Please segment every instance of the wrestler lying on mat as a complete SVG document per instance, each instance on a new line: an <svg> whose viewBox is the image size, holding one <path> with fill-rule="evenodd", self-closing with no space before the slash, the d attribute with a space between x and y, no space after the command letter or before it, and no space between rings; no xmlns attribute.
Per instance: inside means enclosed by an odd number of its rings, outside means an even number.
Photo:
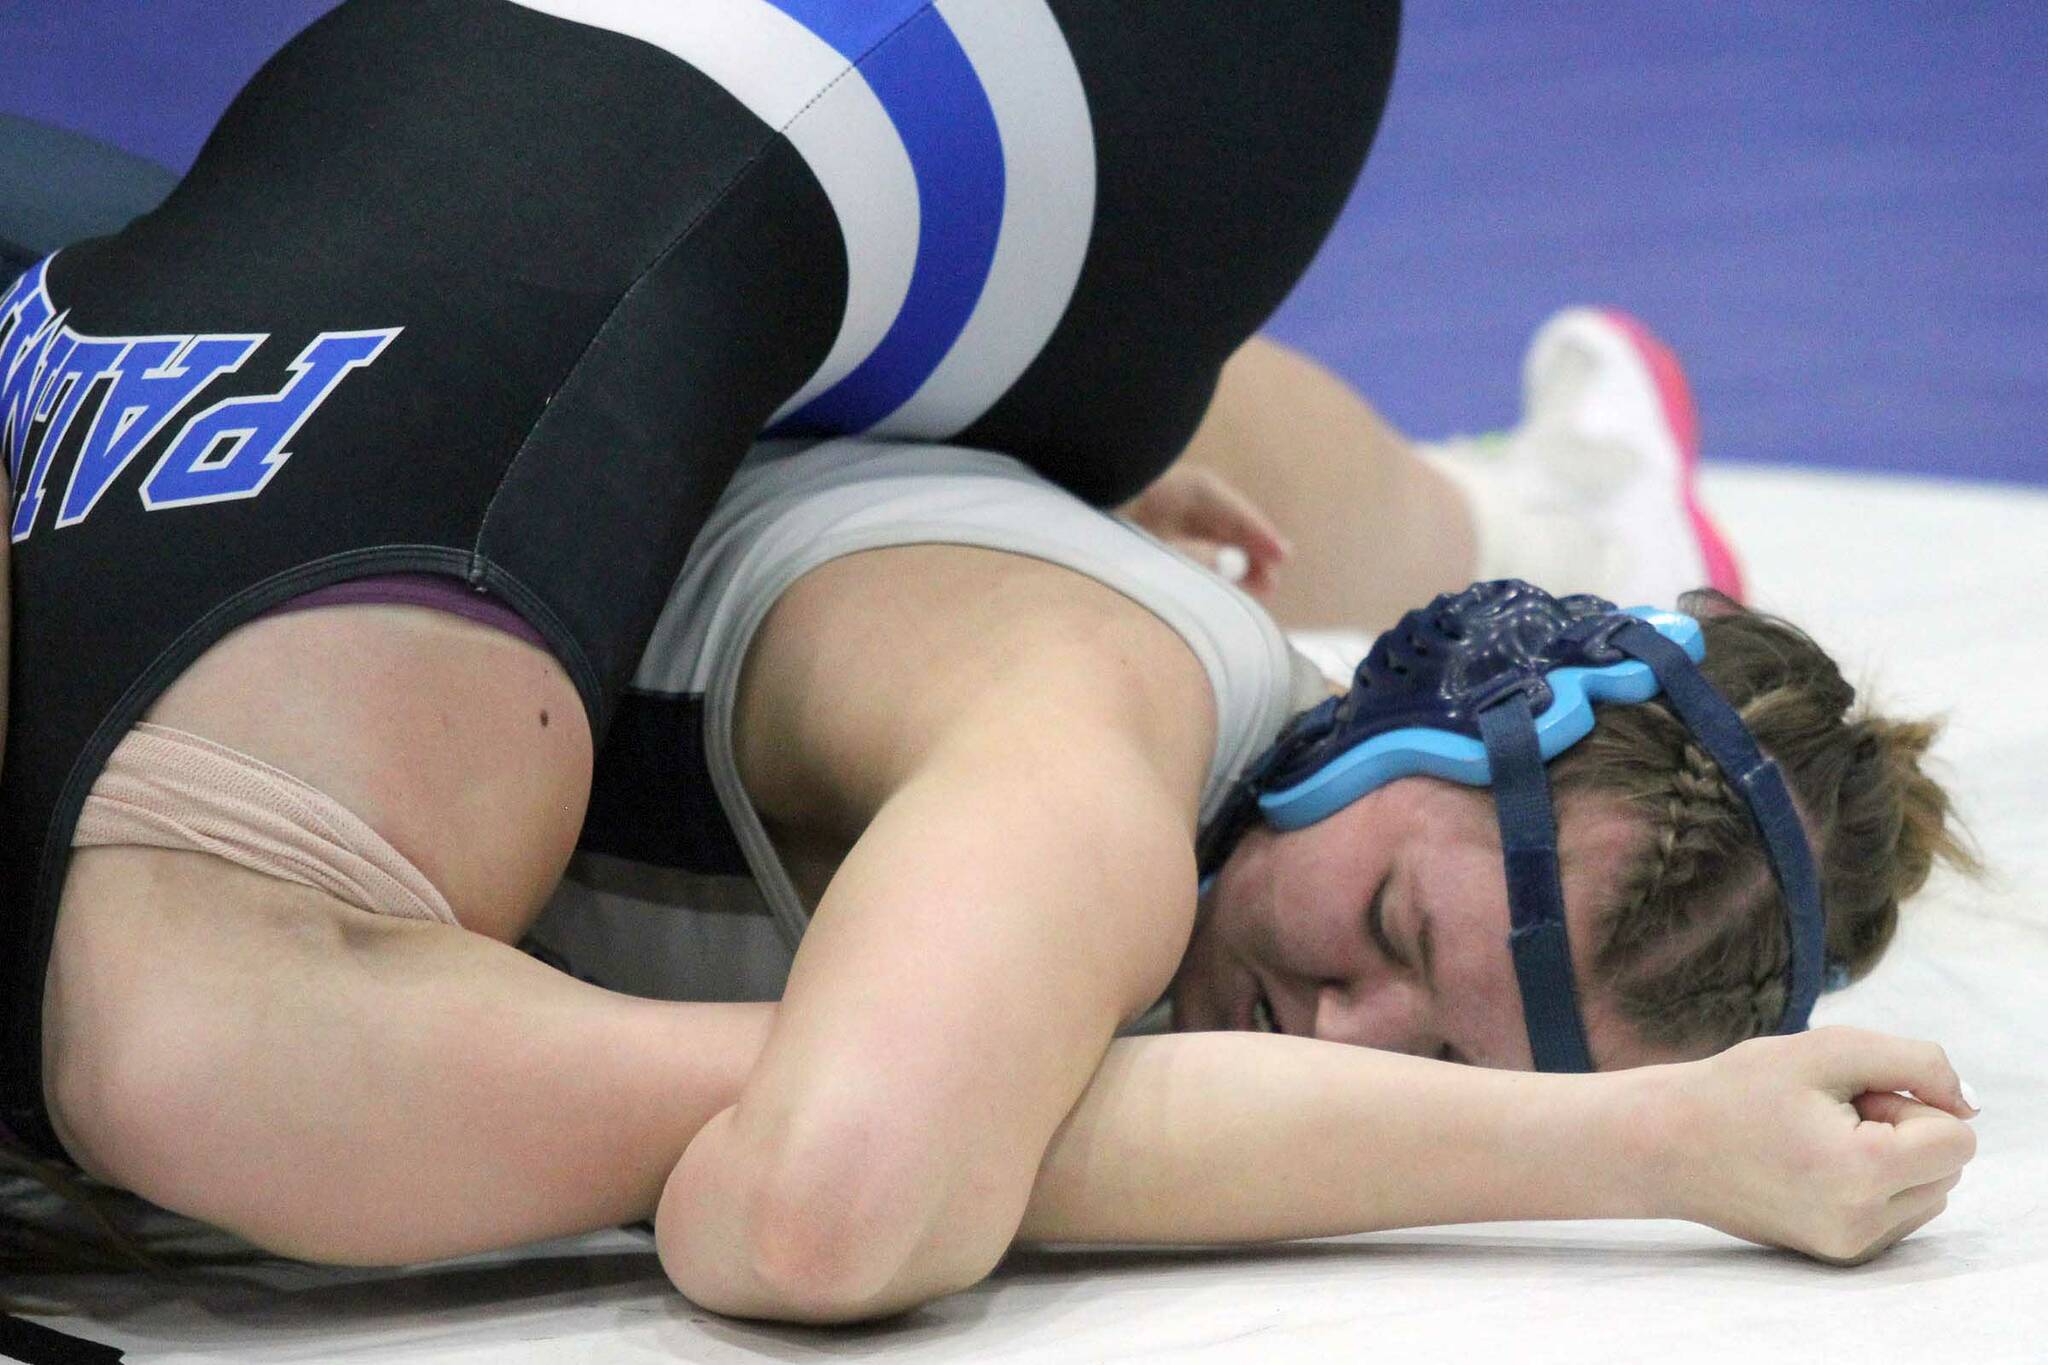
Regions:
<svg viewBox="0 0 2048 1365"><path fill-rule="evenodd" d="M1833 1260L1863 1260L1934 1216L1972 1150L1959 1084L1936 1047L1849 1030L1760 1038L1801 1023L1821 982L1868 972L1945 835L1942 796L1915 766L1925 731L1862 713L1827 658L1791 628L1711 599L1648 623L1510 588L1437 601L1387 637L1370 686L1290 726L1322 686L1246 597L999 456L965 450L844 442L756 456L705 531L636 676L633 708L602 756L577 896L746 875L797 952L780 1004L669 1003L618 996L515 951L546 890L508 882L540 838L567 857L587 759L550 742L574 695L516 635L397 605L337 606L274 617L231 636L171 687L110 768L80 827L123 842L210 848L96 847L74 859L50 990L53 1119L86 1170L286 1254L347 1263L429 1259L656 1216L664 1264L697 1302L728 1313L828 1322L885 1314L976 1281L1014 1240L1231 1243L1477 1219L1677 1215ZM1784 766L1802 820L1730 788L1727 721L1689 722L1666 700L1603 703L1597 728L1549 764L1559 859L1511 898L1489 793L1430 773L1507 743L1445 710L1489 694L1540 722L1578 707L1563 688L1499 687L1589 666L1625 690L1634 648L1680 681L1703 643L1703 673ZM359 707L337 723L254 701L279 675L245 665L267 653ZM376 782L321 792L241 754L306 771L320 754L404 753ZM1183 1033L1116 1039L1162 993ZM1463 690L1408 689L1402 671L1439 683L1446 654L1468 673Z"/></svg>
<svg viewBox="0 0 2048 1365"><path fill-rule="evenodd" d="M819 1322L875 1317L977 1281L1014 1241L1245 1241L1487 1217L1682 1216L1835 1260L1870 1256L1934 1215L1972 1149L1958 1082L1935 1047L1848 1031L1743 1041L1801 1028L1823 982L1867 971L1945 834L1941 796L1916 770L1922 731L1859 715L1833 665L1792 631L1715 605L1643 619L1510 586L1479 590L1413 615L1344 700L1329 699L1253 603L1047 481L1104 504L1136 494L1187 440L1217 369L1297 277L1362 158L1392 59L1391 8L1262 0L1199 27L1138 26L1100 0L992 7L719 5L671 27L602 0L349 0L266 67L162 210L36 266L0 300L0 411L12 414L14 674L0 814L8 938L0 1094L11 1144L296 1256L340 1262L419 1261L654 1216L664 1264L685 1293L719 1312ZM748 874L798 949L776 1004L637 1001L516 951L578 847L671 876ZM936 271L885 212L899 170L947 257ZM1290 119L1219 117L1196 149L1161 87ZM975 149L914 138L965 110L1001 125ZM1022 119L1015 92L1081 100L1079 121ZM848 129L895 127L906 160L868 163ZM1162 995L1187 1031L1117 1040ZM1094 174L1030 180L1077 151L1080 127ZM736 485L729 476L768 423L783 435ZM1032 193L984 195L1002 158Z"/></svg>

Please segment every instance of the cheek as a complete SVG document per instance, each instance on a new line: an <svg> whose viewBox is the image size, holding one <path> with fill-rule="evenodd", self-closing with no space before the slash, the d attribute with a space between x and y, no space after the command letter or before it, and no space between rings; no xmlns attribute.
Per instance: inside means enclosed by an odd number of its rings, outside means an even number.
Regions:
<svg viewBox="0 0 2048 1365"><path fill-rule="evenodd" d="M1445 1004L1457 1022L1451 1032L1468 1040L1469 1050L1496 1065L1511 1065L1528 1055L1519 994L1508 939L1509 924L1504 877L1497 851L1489 847L1433 859L1422 871L1431 878L1430 895L1436 899L1438 968Z"/></svg>
<svg viewBox="0 0 2048 1365"><path fill-rule="evenodd" d="M1360 870L1344 859L1329 857L1315 859L1303 858L1283 877L1275 880L1265 932L1272 949L1287 964L1301 973L1335 978L1356 972L1370 953L1365 927L1366 906L1372 885L1362 883Z"/></svg>
<svg viewBox="0 0 2048 1365"><path fill-rule="evenodd" d="M1348 826L1347 814L1286 836L1262 830L1249 837L1218 883L1217 927L1226 950L1305 976L1331 978L1353 974L1377 957L1368 946L1364 927L1367 901L1380 873L1373 843Z"/></svg>
<svg viewBox="0 0 2048 1365"><path fill-rule="evenodd" d="M1506 944L1491 945L1490 955L1498 961L1474 964L1454 977L1455 1006L1467 1024L1472 1052L1498 1065L1517 1065L1517 1058L1526 1059L1527 1047L1518 994Z"/></svg>
<svg viewBox="0 0 2048 1365"><path fill-rule="evenodd" d="M1316 902L1305 899L1298 903L1297 913L1280 930L1279 937L1289 956L1307 970L1323 976L1338 976L1355 969L1366 950L1362 911L1356 916L1345 913L1326 896Z"/></svg>

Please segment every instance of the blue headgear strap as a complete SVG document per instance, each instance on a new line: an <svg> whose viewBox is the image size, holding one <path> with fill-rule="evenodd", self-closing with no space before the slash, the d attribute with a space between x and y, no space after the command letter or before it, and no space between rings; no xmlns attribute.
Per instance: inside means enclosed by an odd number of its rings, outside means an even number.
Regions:
<svg viewBox="0 0 2048 1365"><path fill-rule="evenodd" d="M1786 1006L1776 1032L1783 1034L1804 1030L1823 985L1825 930L1818 879L1809 846L1793 800L1778 765L1764 756L1732 707L1706 681L1686 653L1647 626L1628 623L1608 637L1613 647L1651 667L1667 700L1743 798L1766 847L1768 857L1789 909L1790 949Z"/></svg>
<svg viewBox="0 0 2048 1365"><path fill-rule="evenodd" d="M1534 720L1526 692L1518 690L1480 714L1479 723L1491 772L1505 867L1511 921L1510 944L1536 1069L1547 1072L1590 1072L1593 1068L1577 1002L1560 877L1554 812Z"/></svg>

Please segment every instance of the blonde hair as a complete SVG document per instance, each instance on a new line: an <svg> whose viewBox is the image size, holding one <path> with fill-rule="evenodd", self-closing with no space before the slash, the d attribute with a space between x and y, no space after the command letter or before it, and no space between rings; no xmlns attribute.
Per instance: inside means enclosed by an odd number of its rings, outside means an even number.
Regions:
<svg viewBox="0 0 2048 1365"><path fill-rule="evenodd" d="M1789 948L1784 903L1744 804L1719 769L1666 704L1603 707L1593 734L1557 761L1552 778L1561 803L1579 797L1621 803L1646 822L1647 833L1602 919L1593 975L1612 993L1621 1014L1654 1046L1714 1051L1774 1030L1784 1009ZM1836 663L1807 635L1779 618L1748 610L1715 593L1694 593L1681 606L1702 621L1708 646L1703 671L1783 771L1808 830L1821 878L1828 958L1856 981L1874 969L1896 932L1901 903L1920 890L1937 860L1970 874L1981 870L1944 789L1923 769L1938 723L1885 717L1861 705Z"/></svg>

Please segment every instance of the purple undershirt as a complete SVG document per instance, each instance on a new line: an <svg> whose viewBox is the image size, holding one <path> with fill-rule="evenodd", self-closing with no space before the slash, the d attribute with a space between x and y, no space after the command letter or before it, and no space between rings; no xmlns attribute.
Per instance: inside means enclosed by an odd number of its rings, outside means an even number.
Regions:
<svg viewBox="0 0 2048 1365"><path fill-rule="evenodd" d="M393 605L423 608L450 614L505 633L543 649L549 648L540 633L523 617L499 601L451 577L428 574L403 574L368 577L352 580L297 597L265 614L273 616L324 607L374 605Z"/></svg>

